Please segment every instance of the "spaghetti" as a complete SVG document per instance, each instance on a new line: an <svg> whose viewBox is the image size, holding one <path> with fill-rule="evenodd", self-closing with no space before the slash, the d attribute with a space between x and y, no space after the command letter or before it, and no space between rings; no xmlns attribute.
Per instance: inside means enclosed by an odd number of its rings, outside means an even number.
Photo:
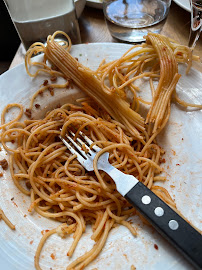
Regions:
<svg viewBox="0 0 202 270"><path fill-rule="evenodd" d="M30 212L34 210L44 217L54 219L62 223L56 228L46 233L42 238L36 251L35 262L36 269L41 269L39 262L40 254L47 238L56 233L62 237L73 233L73 242L67 254L71 257L88 223L92 226L93 233L91 238L96 242L93 248L70 264L66 269L82 269L95 259L102 249L112 228L118 224L126 226L135 237L137 233L136 230L127 219L132 215L139 214L117 191L113 181L106 173L96 170L96 159L94 172L87 172L78 162L75 155L69 153L58 137L72 129L78 137L80 130L91 139L97 145L110 153L109 160L111 164L125 173L133 175L142 182L172 207L176 209L176 205L167 191L163 187L155 185L155 181L166 181L164 177L160 175L162 171L161 164L164 152L155 139L169 120L171 95L183 106L189 106L193 104L185 103L178 98L175 89L179 76L177 68L177 62L187 62L190 68L191 58L189 49L157 34L148 34L146 43L130 48L120 59L107 63L103 62L96 71L92 71L81 64L69 54L71 43L69 39L66 45L67 51L53 40L59 31L52 36L48 36L47 47L40 43L33 44L26 55L26 68L29 75L35 77L41 72L45 72L49 76L61 76L67 79L67 83L61 86L53 83L44 86L32 97L31 108L37 95L50 87L68 87L70 79L91 97L78 100L76 104L66 104L47 113L43 119L31 119L20 122L22 111L21 105L15 104L7 105L2 114L1 139L2 145L10 154L10 170L15 185L25 194L31 197ZM137 96L139 89L135 83L138 79L147 77L151 86L152 102L147 102ZM20 110L19 115L9 123L5 123L5 115L11 108L17 106ZM140 103L150 106L146 120L141 116ZM33 62L31 57L39 52L44 52L44 62ZM16 149L9 148L7 142L13 140L16 144ZM30 66L39 66L38 70L33 75L30 70ZM129 104L128 94L132 93L132 99ZM154 86L154 80L158 80L157 90ZM48 64L47 59L51 62L54 68ZM195 105L201 109L202 105ZM192 59L198 60L194 55Z"/></svg>
<svg viewBox="0 0 202 270"><path fill-rule="evenodd" d="M74 241L68 252L69 257L73 254L78 242L85 230L87 222L92 224L93 232L92 238L96 243L93 249L69 265L66 269L81 269L91 262L100 252L106 241L109 232L117 223L126 226L136 236L136 230L127 220L130 216L135 214L135 210L117 191L113 180L103 172L87 173L77 160L75 155L70 154L62 142L58 140L58 135L63 134L70 130L82 131L98 145L110 153L109 162L126 174L132 174L151 189L156 180L166 180L158 176L161 171L160 162L164 151L156 144L152 143L142 156L141 151L144 145L127 131L123 125L111 118L105 110L93 106L93 100L82 100L81 105L66 104L49 112L43 119L35 120L25 120L23 124L19 122L11 123L8 129L3 132L1 138L3 146L10 152L10 167L12 178L19 189L25 194L31 196L30 212L34 210L44 217L56 219L64 224L44 235L38 248L35 259L36 268L40 270L39 261L39 255L47 237L56 232L60 235L74 233ZM166 193L163 188L159 187L158 191L163 199L174 208L175 204ZM10 149L6 143L6 139L15 140L17 144L17 149ZM13 169L15 163L18 169Z"/></svg>
<svg viewBox="0 0 202 270"><path fill-rule="evenodd" d="M1 219L4 220L5 223L13 230L15 230L15 227L8 218L7 218L2 209L0 209L0 221Z"/></svg>

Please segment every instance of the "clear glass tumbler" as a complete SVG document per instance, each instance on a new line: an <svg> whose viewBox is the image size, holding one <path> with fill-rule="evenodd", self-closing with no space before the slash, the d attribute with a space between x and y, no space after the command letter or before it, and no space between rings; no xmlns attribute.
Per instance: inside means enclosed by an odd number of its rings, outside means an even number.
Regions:
<svg viewBox="0 0 202 270"><path fill-rule="evenodd" d="M171 0L103 0L103 9L105 17L106 22L109 30L112 36L120 40L130 42L140 42L144 40L144 36L149 32L153 32L158 33L160 32L165 22L170 8Z"/></svg>
<svg viewBox="0 0 202 270"><path fill-rule="evenodd" d="M76 13L75 9L74 0L10 0L4 0L12 20L15 26L21 40L26 50L28 49L31 44L37 41L45 42L48 35L53 33L58 30L66 32L70 37L73 43L81 43L80 32Z"/></svg>

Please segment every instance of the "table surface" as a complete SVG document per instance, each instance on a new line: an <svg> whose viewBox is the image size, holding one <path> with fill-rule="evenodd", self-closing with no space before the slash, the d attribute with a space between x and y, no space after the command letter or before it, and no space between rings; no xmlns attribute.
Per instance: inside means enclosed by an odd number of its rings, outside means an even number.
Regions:
<svg viewBox="0 0 202 270"><path fill-rule="evenodd" d="M86 6L80 18L79 17L79 22L81 34L82 43L107 42L119 42L113 38L110 34L106 25L104 19L103 11L99 9L96 9ZM181 8L176 4L172 0L170 11L166 22L161 32L161 34L165 35L174 39L178 42L187 46L188 42L190 25L190 13ZM21 44L11 64L10 68L11 68L23 62L24 58L25 50ZM202 35L198 42L194 50L194 54L199 55L202 60ZM201 63L194 63L194 67L202 72L202 67Z"/></svg>

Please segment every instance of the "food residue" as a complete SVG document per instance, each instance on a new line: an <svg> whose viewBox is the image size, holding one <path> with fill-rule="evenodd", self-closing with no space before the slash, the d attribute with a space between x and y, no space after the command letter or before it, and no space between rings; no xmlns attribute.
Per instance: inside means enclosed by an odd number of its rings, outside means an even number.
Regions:
<svg viewBox="0 0 202 270"><path fill-rule="evenodd" d="M0 173L0 177L3 177L3 173L1 171Z"/></svg>
<svg viewBox="0 0 202 270"><path fill-rule="evenodd" d="M36 109L37 108L40 108L40 104L35 104Z"/></svg>
<svg viewBox="0 0 202 270"><path fill-rule="evenodd" d="M157 251L159 249L157 244L154 244L154 247Z"/></svg>
<svg viewBox="0 0 202 270"><path fill-rule="evenodd" d="M32 114L31 109L27 109L29 108L26 109L24 114L29 118L31 118Z"/></svg>
<svg viewBox="0 0 202 270"><path fill-rule="evenodd" d="M165 163L166 162L165 158L160 158L159 161L161 163Z"/></svg>
<svg viewBox="0 0 202 270"><path fill-rule="evenodd" d="M88 149L85 145L86 144L82 144L82 145L81 149L86 153L84 154L88 154L89 150Z"/></svg>
<svg viewBox="0 0 202 270"><path fill-rule="evenodd" d="M8 163L6 159L2 159L4 160L0 160L0 164L3 170L7 170L8 168Z"/></svg>
<svg viewBox="0 0 202 270"><path fill-rule="evenodd" d="M176 153L173 149L172 151L172 152L175 157Z"/></svg>
<svg viewBox="0 0 202 270"><path fill-rule="evenodd" d="M43 84L45 87L48 83L48 80L44 80Z"/></svg>
<svg viewBox="0 0 202 270"><path fill-rule="evenodd" d="M52 69L56 71L60 70L58 68L58 67L53 64L51 65L51 69Z"/></svg>
<svg viewBox="0 0 202 270"><path fill-rule="evenodd" d="M43 95L43 91L41 90L40 89L39 94L42 98Z"/></svg>
<svg viewBox="0 0 202 270"><path fill-rule="evenodd" d="M123 254L123 255L126 259L128 262L128 259L127 254Z"/></svg>
<svg viewBox="0 0 202 270"><path fill-rule="evenodd" d="M53 253L49 256L54 260L56 259L56 258L54 254Z"/></svg>
<svg viewBox="0 0 202 270"><path fill-rule="evenodd" d="M158 244L154 244L154 248L157 250L160 248L156 245Z"/></svg>
<svg viewBox="0 0 202 270"><path fill-rule="evenodd" d="M12 201L15 206L18 207L18 205L13 201Z"/></svg>
<svg viewBox="0 0 202 270"><path fill-rule="evenodd" d="M41 233L43 235L48 232L50 231L48 230L42 230Z"/></svg>
<svg viewBox="0 0 202 270"><path fill-rule="evenodd" d="M30 240L30 245L34 244L33 243L33 239L31 242Z"/></svg>
<svg viewBox="0 0 202 270"><path fill-rule="evenodd" d="M48 89L51 95L53 96L54 94L53 87L48 87Z"/></svg>
<svg viewBox="0 0 202 270"><path fill-rule="evenodd" d="M56 76L53 76L50 78L51 82L56 82L57 78Z"/></svg>

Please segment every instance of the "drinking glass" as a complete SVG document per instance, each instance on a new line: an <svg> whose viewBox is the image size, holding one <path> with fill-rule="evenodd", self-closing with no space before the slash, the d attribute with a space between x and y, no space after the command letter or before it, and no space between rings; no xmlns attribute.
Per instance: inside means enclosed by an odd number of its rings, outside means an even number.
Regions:
<svg viewBox="0 0 202 270"><path fill-rule="evenodd" d="M198 39L199 39L201 31L202 31L202 0L190 0L191 10L191 26L190 31L189 42L188 46L192 48L194 48Z"/></svg>
<svg viewBox="0 0 202 270"><path fill-rule="evenodd" d="M15 26L21 40L26 50L30 47L31 44L37 41L45 42L48 35L53 33L58 30L66 32L70 37L73 43L81 43L80 33L79 28L77 17L74 4L74 0L9 0L4 0L11 18Z"/></svg>
<svg viewBox="0 0 202 270"><path fill-rule="evenodd" d="M160 32L165 22L170 8L171 0L103 0L103 10L108 28L112 36L120 40L130 42L140 42L144 40L144 36L149 32L153 32L158 33Z"/></svg>

